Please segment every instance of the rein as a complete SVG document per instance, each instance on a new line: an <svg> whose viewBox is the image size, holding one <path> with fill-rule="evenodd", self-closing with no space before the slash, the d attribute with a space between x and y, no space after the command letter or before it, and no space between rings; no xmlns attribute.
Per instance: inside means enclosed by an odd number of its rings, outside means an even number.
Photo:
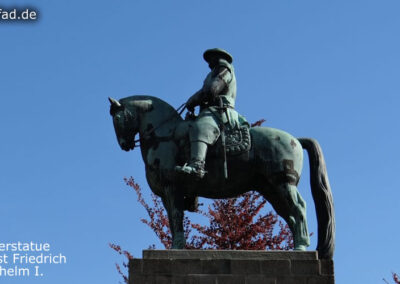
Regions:
<svg viewBox="0 0 400 284"><path fill-rule="evenodd" d="M153 133L159 128L174 117L175 114L173 114L165 120L161 122L158 126L152 128L144 133L142 138L144 139L146 138ZM177 114L180 116L186 108L186 103L184 103L176 109L174 110L179 113ZM140 142L141 138L137 138L139 139L134 140L134 143ZM168 137L161 137L164 139L170 138ZM140 146L140 144L136 145L139 146Z"/></svg>

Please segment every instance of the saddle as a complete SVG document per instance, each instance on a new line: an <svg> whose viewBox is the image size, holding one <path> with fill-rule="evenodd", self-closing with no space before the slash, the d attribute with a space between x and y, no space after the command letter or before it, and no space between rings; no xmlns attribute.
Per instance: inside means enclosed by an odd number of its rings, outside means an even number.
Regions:
<svg viewBox="0 0 400 284"><path fill-rule="evenodd" d="M219 116L220 115L215 114L215 115L223 126L225 135L225 144L226 154L229 156L233 156L240 155L247 152L251 149L251 144L250 125L243 115L237 114L237 122L232 124L228 122L224 123ZM218 152L222 149L219 149L221 145L221 139L218 139L219 142L211 148L211 152ZM191 114L187 114L185 120L193 120L197 117Z"/></svg>
<svg viewBox="0 0 400 284"><path fill-rule="evenodd" d="M225 128L226 142L226 154L229 155L239 155L250 150L251 146L251 141L249 127L248 125L240 125L239 127L231 128L229 127Z"/></svg>
<svg viewBox="0 0 400 284"><path fill-rule="evenodd" d="M237 112L237 119L235 123L223 122L219 117L219 115L216 115L219 121L220 129L222 128L221 126L222 122L225 136L225 147L227 156L237 156L249 152L251 148L251 144L250 125L246 119L241 115ZM188 128L181 128L175 131L177 137L180 137L179 141L182 148L184 147L186 155L187 156L189 152L189 148L188 141L184 138ZM222 150L221 135L215 145L211 146L209 150L207 155L214 156L219 156ZM187 113L184 121L191 121L197 118L191 113Z"/></svg>

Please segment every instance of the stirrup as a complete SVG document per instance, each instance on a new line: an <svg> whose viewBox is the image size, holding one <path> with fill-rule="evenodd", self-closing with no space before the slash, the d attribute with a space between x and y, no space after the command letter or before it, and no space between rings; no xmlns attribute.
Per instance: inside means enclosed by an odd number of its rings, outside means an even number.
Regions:
<svg viewBox="0 0 400 284"><path fill-rule="evenodd" d="M192 161L188 164L189 163L186 163L182 166L176 166L175 169L177 172L181 173L195 176L201 179L207 173L204 169L205 163L204 161Z"/></svg>

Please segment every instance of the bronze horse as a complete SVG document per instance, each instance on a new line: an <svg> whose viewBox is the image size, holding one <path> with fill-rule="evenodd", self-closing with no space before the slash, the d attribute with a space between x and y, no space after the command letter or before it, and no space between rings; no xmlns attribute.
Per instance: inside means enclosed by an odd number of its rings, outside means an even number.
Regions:
<svg viewBox="0 0 400 284"><path fill-rule="evenodd" d="M309 152L311 188L316 209L318 224L318 248L319 258L332 258L334 249L335 227L333 201L321 148L315 140L307 138L296 138L283 131L267 127L250 127L251 149L244 155L227 157L229 178L224 178L221 159L211 150L207 157L206 164L207 174L201 179L181 178L173 169L187 159L187 131L190 121L183 120L176 110L161 99L150 96L132 96L118 100L110 99L113 122L119 145L125 152L135 148L135 135L139 133L141 153L145 164L147 181L152 191L161 198L168 213L173 243L171 248L182 249L185 245L183 225L184 210L188 209L187 200L194 200L197 196L209 198L227 198L236 196L251 190L256 190L268 200L276 211L288 224L293 234L295 250L305 250L309 245L309 237L306 218L306 205L297 188L303 164L303 148Z"/></svg>

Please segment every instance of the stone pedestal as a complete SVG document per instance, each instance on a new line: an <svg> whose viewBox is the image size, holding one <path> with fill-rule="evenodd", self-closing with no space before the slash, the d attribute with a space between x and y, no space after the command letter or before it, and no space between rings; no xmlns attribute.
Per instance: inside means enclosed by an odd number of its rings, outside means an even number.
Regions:
<svg viewBox="0 0 400 284"><path fill-rule="evenodd" d="M129 262L129 284L150 284L154 283L161 284L179 284L183 283L194 284L240 284L334 284L334 269L332 260L318 260L316 251L299 252L295 251L250 251L186 250L143 250L143 259L134 259Z"/></svg>

